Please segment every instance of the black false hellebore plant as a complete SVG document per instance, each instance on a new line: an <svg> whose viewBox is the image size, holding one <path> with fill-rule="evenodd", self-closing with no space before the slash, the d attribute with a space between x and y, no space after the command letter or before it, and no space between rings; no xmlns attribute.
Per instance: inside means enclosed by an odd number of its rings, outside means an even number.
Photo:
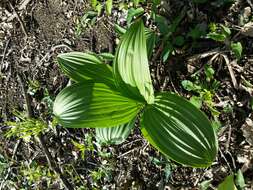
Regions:
<svg viewBox="0 0 253 190"><path fill-rule="evenodd" d="M60 54L58 57L59 64L64 73L77 83L65 88L58 94L54 103L54 113L58 120L64 127L75 128L96 128L97 138L102 141L118 144L125 140L134 126L138 114L140 115L141 131L143 135L152 145L169 158L179 163L193 167L207 167L211 165L217 153L218 146L217 139L215 132L206 116L198 109L184 98L170 92L159 92L154 94L148 63L147 47L144 24L141 20L134 22L122 37L113 61L113 68L103 62L97 55L90 53L75 52Z"/></svg>

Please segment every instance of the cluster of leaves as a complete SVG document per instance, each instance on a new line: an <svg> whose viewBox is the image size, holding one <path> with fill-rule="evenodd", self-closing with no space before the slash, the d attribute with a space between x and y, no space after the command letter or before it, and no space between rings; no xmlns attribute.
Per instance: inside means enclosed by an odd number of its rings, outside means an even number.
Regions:
<svg viewBox="0 0 253 190"><path fill-rule="evenodd" d="M98 15L100 15L103 7L103 3L99 1L95 0L91 0L91 2L90 0L92 8L98 12ZM104 4L105 4L105 9L107 14L110 15L112 10L113 2L112 0L106 0Z"/></svg>
<svg viewBox="0 0 253 190"><path fill-rule="evenodd" d="M4 179L4 177L3 176L8 166L8 163L4 156L0 154L0 178Z"/></svg>
<svg viewBox="0 0 253 190"><path fill-rule="evenodd" d="M55 182L57 181L58 177L58 176L53 173L48 166L40 165L35 161L28 162L28 161L22 162L24 161L19 161L17 166L16 167L16 162L12 162L15 160L9 161L0 154L0 188L5 189L19 189L21 190L29 188L30 189L39 189L47 187L52 187ZM6 175L10 175L13 177L6 178ZM15 164L15 170L11 169Z"/></svg>
<svg viewBox="0 0 253 190"><path fill-rule="evenodd" d="M81 18L76 20L75 33L75 34L77 37L81 35L83 31L84 31L88 28L90 28L95 25L96 21L97 21L97 17L98 13L94 11L88 11L88 12L84 14Z"/></svg>
<svg viewBox="0 0 253 190"><path fill-rule="evenodd" d="M21 166L20 171L21 175L26 178L28 185L28 186L32 186L37 185L43 181L46 182L48 187L53 184L54 180L58 178L48 167L38 165L36 162L33 162L27 166L25 164Z"/></svg>
<svg viewBox="0 0 253 190"><path fill-rule="evenodd" d="M103 8L104 6L107 15L110 15L112 11L113 7L113 1L111 0L107 0L104 2L96 0L91 0L90 2L93 9L97 11L98 13L98 15L100 15ZM147 0L130 0L132 1L128 2L123 1L119 3L118 7L121 9L126 9L128 8L128 4L131 3L135 6L135 7L139 5L140 2L144 2Z"/></svg>
<svg viewBox="0 0 253 190"><path fill-rule="evenodd" d="M213 100L215 93L218 89L220 85L219 81L218 81L214 78L215 70L208 64L207 64L203 67L205 76L204 75L205 80L201 79L200 71L197 72L190 76L192 77L193 82L189 80L184 80L182 81L182 85L185 90L190 91L197 94L197 96L195 96L195 95L191 97L190 102L194 104L197 108L201 108L203 104L208 107L213 117L218 117L220 113L219 111L215 109L215 106Z"/></svg>
<svg viewBox="0 0 253 190"><path fill-rule="evenodd" d="M183 11L175 18L171 24L170 25L165 17L158 14L157 13L156 9L154 9L152 13L152 18L158 29L160 33L159 41L158 39L156 43L161 44L162 50L161 55L163 63L164 62L166 62L170 55L172 55L174 52L174 47L180 47L184 45L185 41L185 40L184 36L180 35L175 36L174 34L176 31L179 25L185 14L185 11Z"/></svg>
<svg viewBox="0 0 253 190"><path fill-rule="evenodd" d="M229 50L230 48L238 60L241 58L242 54L242 46L240 42L235 42L231 41L231 30L227 27L221 24L218 25L214 23L211 23L210 26L210 31L207 35L207 37L214 40L218 42L222 42L225 43L226 47L227 45Z"/></svg>
<svg viewBox="0 0 253 190"><path fill-rule="evenodd" d="M27 118L21 113L20 112L17 116L17 121L13 122L13 121L6 122L7 125L11 127L9 131L7 131L6 136L6 137L10 138L11 137L15 137L22 138L27 140L32 136L36 136L38 135L47 129L48 129L48 125L43 121L39 119L31 118Z"/></svg>
<svg viewBox="0 0 253 190"><path fill-rule="evenodd" d="M96 55L92 53L85 53L75 52L58 55L58 61L62 69L70 78L76 82L59 93L54 103L54 113L60 123L65 127L78 128L85 127L98 129L97 132L107 142L118 142L118 138L125 138L132 128L130 123L134 123L135 119L139 114L141 118L141 130L145 138L155 147L171 159L183 164L195 167L206 167L210 165L215 157L217 152L217 140L215 132L207 118L202 112L185 99L173 93L164 92L154 94L148 63L148 51L144 25L142 21L139 19L132 24L122 37L113 61L113 68L106 64Z"/></svg>
<svg viewBox="0 0 253 190"><path fill-rule="evenodd" d="M81 154L82 159L84 160L86 155L86 152L90 152L92 155L94 150L95 150L94 145L92 140L93 136L89 134L86 134L85 137L85 142L84 144L76 142L77 141L72 140L72 142L76 149L78 149Z"/></svg>

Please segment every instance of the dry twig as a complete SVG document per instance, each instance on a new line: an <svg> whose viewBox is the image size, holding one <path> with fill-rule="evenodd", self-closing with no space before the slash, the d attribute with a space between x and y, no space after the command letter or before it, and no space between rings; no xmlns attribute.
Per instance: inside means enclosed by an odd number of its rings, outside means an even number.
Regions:
<svg viewBox="0 0 253 190"><path fill-rule="evenodd" d="M38 136L38 140L42 148L44 153L45 153L48 163L50 167L59 177L64 185L66 189L70 190L74 190L74 189L67 179L65 177L57 164L49 151L46 145L46 143L43 138L42 134L39 134ZM26 88L24 77L22 74L19 74L19 79L25 99L27 108L27 114L28 118L32 118L33 116L31 102L30 97L27 93Z"/></svg>
<svg viewBox="0 0 253 190"><path fill-rule="evenodd" d="M5 183L8 179L11 173L11 165L8 169L8 170L0 185L0 190L4 189L5 185ZM11 159L14 160L15 157L17 153L19 145L21 144L22 140L23 139L18 139L18 141L17 141L13 150L13 154Z"/></svg>
<svg viewBox="0 0 253 190"><path fill-rule="evenodd" d="M2 57L1 62L1 64L2 66L5 58L6 52L10 42L10 39L8 39L5 46Z"/></svg>
<svg viewBox="0 0 253 190"><path fill-rule="evenodd" d="M19 22L22 30L26 38L28 37L28 34L25 27L23 22L18 14L13 6L11 2L9 2L9 4L15 16Z"/></svg>
<svg viewBox="0 0 253 190"><path fill-rule="evenodd" d="M238 85L237 81L235 77L235 75L232 68L230 64L230 62L227 56L228 55L222 54L221 54L223 57L228 68L229 72L233 85L235 89L238 89Z"/></svg>

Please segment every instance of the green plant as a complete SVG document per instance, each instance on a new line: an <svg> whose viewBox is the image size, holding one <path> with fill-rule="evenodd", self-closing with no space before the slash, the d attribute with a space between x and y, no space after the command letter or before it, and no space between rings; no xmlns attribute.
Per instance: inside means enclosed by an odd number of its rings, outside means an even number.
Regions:
<svg viewBox="0 0 253 190"><path fill-rule="evenodd" d="M185 99L173 93L166 92L154 93L153 87L149 70L147 48L143 23L140 19L133 23L122 37L113 62L113 68L103 63L101 59L93 53L85 53L75 52L62 54L58 56L58 62L62 69L75 83L61 91L57 96L54 103L54 113L58 120L64 127L77 128L87 127L94 128L116 127L131 122L138 114L141 119L141 131L145 138L156 148L169 158L183 164L195 167L205 167L210 166L216 155L218 147L216 134L206 116L198 109ZM108 128L108 135L112 134Z"/></svg>
<svg viewBox="0 0 253 190"><path fill-rule="evenodd" d="M184 17L185 15L185 11L182 11L172 22L171 24L168 24L168 22L166 18L154 12L153 15L153 19L160 33L161 33L160 40L157 42L161 44L160 48L161 47L162 47L161 56L163 62L166 62L169 57L173 54L176 46L180 46L184 45L185 41L183 36L179 35L180 36L175 36L175 34L179 25Z"/></svg>
<svg viewBox="0 0 253 190"><path fill-rule="evenodd" d="M0 155L0 178L4 179L3 173L4 174L8 166L8 163L4 156L1 154Z"/></svg>
<svg viewBox="0 0 253 190"><path fill-rule="evenodd" d="M93 11L89 11L82 16L82 17L77 19L76 21L75 30L75 34L76 36L80 36L87 28L90 28L95 25L95 24L97 20L98 13Z"/></svg>
<svg viewBox="0 0 253 190"><path fill-rule="evenodd" d="M102 2L98 0L90 0L90 3L92 7L96 12L97 10L98 15L100 15L102 11L103 7L104 8L107 15L111 15L113 6L113 0L107 0Z"/></svg>
<svg viewBox="0 0 253 190"><path fill-rule="evenodd" d="M240 169L236 172L238 173L233 173L227 176L224 180L224 181L219 184L217 189L215 190L241 190L245 189L245 182L244 177ZM212 180L205 180L207 181L203 181L199 186L201 190L208 190L211 185Z"/></svg>
<svg viewBox="0 0 253 190"><path fill-rule="evenodd" d="M227 189L232 190L243 190L245 186L245 183L243 175L241 171L242 170L238 170L236 174L232 174L226 177L222 183L220 184L219 185L217 190L223 190Z"/></svg>
<svg viewBox="0 0 253 190"><path fill-rule="evenodd" d="M96 183L102 179L106 179L107 181L111 181L112 177L111 173L112 173L111 169L112 170L109 166L102 166L97 169L98 170L91 171L91 176L94 182Z"/></svg>
<svg viewBox="0 0 253 190"><path fill-rule="evenodd" d="M31 139L29 138L34 135L35 136L39 135L40 133L44 131L48 128L47 124L42 121L43 120L32 118L26 118L22 113L18 113L17 115L18 121L14 122L6 122L7 125L12 127L10 129L5 135L9 138L14 136L15 137L22 138L27 140Z"/></svg>
<svg viewBox="0 0 253 190"><path fill-rule="evenodd" d="M93 145L92 136L93 135L87 134L85 136L85 143L83 144L77 142L73 140L72 141L72 142L76 149L78 149L81 153L82 160L83 159L85 159L86 151L88 151L92 153L92 155L95 149Z"/></svg>
<svg viewBox="0 0 253 190"><path fill-rule="evenodd" d="M92 8L98 12L98 14L99 16L101 12L103 8L104 8L107 15L111 15L113 7L113 0L99 1L101 0L90 0L90 5L91 3ZM120 9L125 8L123 9L127 9L129 3L127 3L123 1L124 2L118 2L117 5L118 3L118 8ZM135 5L133 6L137 7L138 6L140 2L144 2L147 0L131 0L130 5L131 6Z"/></svg>
<svg viewBox="0 0 253 190"><path fill-rule="evenodd" d="M28 87L28 92L31 96L35 95L36 92L40 89L40 85L39 81L35 80L30 80L28 81L28 85L29 89Z"/></svg>
<svg viewBox="0 0 253 190"><path fill-rule="evenodd" d="M221 24L218 25L214 23L211 23L209 27L210 27L210 31L207 35L207 37L213 40L224 43L227 47L229 49L234 53L235 57L239 60L241 59L243 48L240 42L234 42L230 39L231 37L231 30L227 27Z"/></svg>
<svg viewBox="0 0 253 190"><path fill-rule="evenodd" d="M215 105L213 101L215 93L221 84L214 78L215 71L210 64L206 64L203 69L204 69L204 76L205 80L202 80L199 71L195 73L191 76L193 80L193 82L189 80L184 80L182 81L182 85L185 90L190 91L196 94L198 94L191 97L190 102L200 109L201 108L203 104L208 107L208 108L212 114L213 117L216 118L218 117L220 113L215 107Z"/></svg>
<svg viewBox="0 0 253 190"><path fill-rule="evenodd" d="M55 180L58 178L49 168L45 166L41 166L36 163L37 162L32 162L31 164L27 165L28 164L23 164L20 169L20 173L27 181L29 186L34 185L38 185L43 181L47 182L47 185L48 187L53 184L54 180Z"/></svg>

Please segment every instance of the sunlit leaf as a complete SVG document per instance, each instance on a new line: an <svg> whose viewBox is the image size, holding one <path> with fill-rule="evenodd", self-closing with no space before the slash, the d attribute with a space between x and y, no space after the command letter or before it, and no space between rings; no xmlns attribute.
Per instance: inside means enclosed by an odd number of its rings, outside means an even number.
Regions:
<svg viewBox="0 0 253 190"><path fill-rule="evenodd" d="M91 6L95 9L97 4L97 0L91 0Z"/></svg>
<svg viewBox="0 0 253 190"><path fill-rule="evenodd" d="M114 59L114 55L110 53L105 53L107 52L104 53L100 53L99 56L103 59L109 61L113 61Z"/></svg>
<svg viewBox="0 0 253 190"><path fill-rule="evenodd" d="M199 109L201 108L202 104L202 98L197 96L192 96L190 99L190 101L193 105Z"/></svg>
<svg viewBox="0 0 253 190"><path fill-rule="evenodd" d="M216 41L223 42L226 40L227 36L224 34L214 33L211 33L207 34L207 37L211 39Z"/></svg>
<svg viewBox="0 0 253 190"><path fill-rule="evenodd" d="M145 33L147 48L148 58L150 58L151 57L153 53L153 48L154 50L157 40L157 36L155 32L148 28L145 28ZM123 35L126 31L127 30L122 27L116 24L115 23L115 28L116 32L120 34L121 35Z"/></svg>
<svg viewBox="0 0 253 190"><path fill-rule="evenodd" d="M202 182L201 182L199 186L200 188L200 190L207 190L208 189L210 185L212 180L206 180Z"/></svg>
<svg viewBox="0 0 253 190"><path fill-rule="evenodd" d="M106 11L107 15L111 15L112 7L113 1L111 0L107 0L106 3Z"/></svg>
<svg viewBox="0 0 253 190"><path fill-rule="evenodd" d="M143 14L144 12L144 10L141 6L140 8L136 8L135 10L135 8L131 8L128 10L128 14L126 19L127 23L127 25L131 25L130 24L135 16L136 17L137 17Z"/></svg>
<svg viewBox="0 0 253 190"><path fill-rule="evenodd" d="M234 175L232 174L228 176L227 176L223 182L219 185L217 190L237 190L237 189L234 183Z"/></svg>
<svg viewBox="0 0 253 190"><path fill-rule="evenodd" d="M58 62L64 73L68 75L72 80L79 82L83 81L92 80L96 82L102 82L108 85L114 85L114 81L112 72L112 68L108 65L104 64L98 57L93 54L78 52L73 52L69 53L65 53L58 55L57 60L58 58Z"/></svg>
<svg viewBox="0 0 253 190"><path fill-rule="evenodd" d="M144 31L144 26L142 21L138 21L131 25L131 26L123 36L120 44L117 51L114 64L114 72L116 81L120 87L122 92L127 95L132 96L139 99L143 97L147 103L153 103L154 99L153 88L149 69L147 52L146 41Z"/></svg>
<svg viewBox="0 0 253 190"><path fill-rule="evenodd" d="M237 59L240 59L242 54L242 48L243 50L241 43L239 42L235 43L231 43L231 48Z"/></svg>
<svg viewBox="0 0 253 190"><path fill-rule="evenodd" d="M114 91L109 87L104 84L100 83L94 83L89 81L87 82L78 83L67 87L58 94L54 103L54 113L60 123L65 127L77 128L88 127L111 127L122 124L126 123L133 119L141 108L142 105L133 100L127 98Z"/></svg>
<svg viewBox="0 0 253 190"><path fill-rule="evenodd" d="M243 190L246 184L245 183L244 177L242 171L239 169L236 174L235 182L238 187L239 190Z"/></svg>
<svg viewBox="0 0 253 190"><path fill-rule="evenodd" d="M134 126L135 122L135 117L133 120L128 123L113 127L107 128L96 128L96 137L97 141L101 144L119 144L123 142L127 138Z"/></svg>
<svg viewBox="0 0 253 190"><path fill-rule="evenodd" d="M144 137L147 138L150 143L171 159L182 164L194 167L206 167L211 165L217 153L217 140L216 135L210 123L207 118L202 112L189 102L183 98L177 95L169 93L159 93L155 99L155 103L146 107L142 117L141 126Z"/></svg>

